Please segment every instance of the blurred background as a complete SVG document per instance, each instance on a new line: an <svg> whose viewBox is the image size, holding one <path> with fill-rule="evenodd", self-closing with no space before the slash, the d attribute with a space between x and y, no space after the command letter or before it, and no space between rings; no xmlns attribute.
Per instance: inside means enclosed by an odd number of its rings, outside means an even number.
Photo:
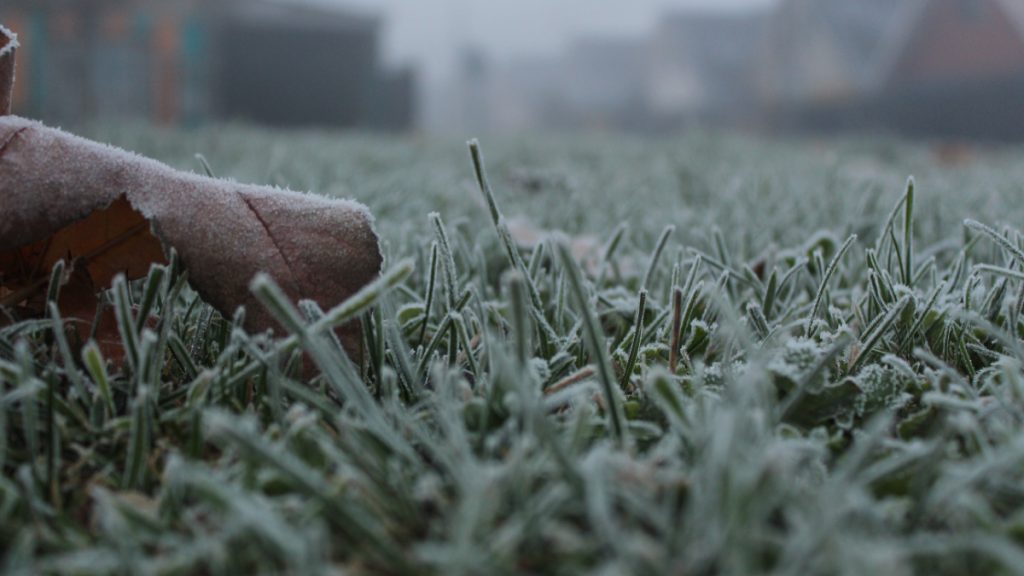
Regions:
<svg viewBox="0 0 1024 576"><path fill-rule="evenodd" d="M0 21L21 36L15 112L65 126L111 118L131 118L180 127L232 120L271 126L474 135L596 131L666 134L698 128L774 133L888 133L917 138L1016 141L1024 139L1024 0L491 0L2 0Z"/></svg>

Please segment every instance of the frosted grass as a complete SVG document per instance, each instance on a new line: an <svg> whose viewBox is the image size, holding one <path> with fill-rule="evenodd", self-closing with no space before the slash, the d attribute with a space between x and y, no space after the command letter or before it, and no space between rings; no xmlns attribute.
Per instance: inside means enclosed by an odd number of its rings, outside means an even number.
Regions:
<svg viewBox="0 0 1024 576"><path fill-rule="evenodd" d="M1024 174L1011 149L984 155L969 167L939 167L926 147L887 142L775 143L707 135L653 144L628 139L502 143L487 147L490 169L460 146L356 136L266 133L237 127L188 133L107 127L100 135L173 164L245 180L356 198L374 210L388 261L380 279L332 311L285 300L271 278L259 277L251 288L289 334L247 334L241 327L245 312L222 318L197 298L173 264L134 284L119 282L109 296L130 358L124 370L105 362L99 346L78 347L55 306L47 319L0 327L0 534L7 573L587 574L910 574L1015 573L1024 560L1020 538L1024 506L1024 385L1021 313L1024 301L1018 193ZM544 236L523 247L501 231L511 217L600 240L591 258L573 253L562 236ZM364 363L350 363L330 329L355 317L363 320Z"/></svg>

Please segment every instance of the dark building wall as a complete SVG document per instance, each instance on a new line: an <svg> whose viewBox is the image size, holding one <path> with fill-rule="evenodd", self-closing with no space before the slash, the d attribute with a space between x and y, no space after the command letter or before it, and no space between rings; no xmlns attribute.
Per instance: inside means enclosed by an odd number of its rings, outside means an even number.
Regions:
<svg viewBox="0 0 1024 576"><path fill-rule="evenodd" d="M416 124L415 111L415 74L411 68L379 73L378 79L371 95L371 104L373 111L373 127L385 131L400 131L405 130Z"/></svg>
<svg viewBox="0 0 1024 576"><path fill-rule="evenodd" d="M775 110L771 126L777 129L810 133L875 132L892 133L915 138L936 139L963 139L1000 142L1024 142L1024 99L1024 75L1015 77L953 86L920 85L896 91L889 91L870 98L834 105L804 105Z"/></svg>
<svg viewBox="0 0 1024 576"><path fill-rule="evenodd" d="M880 127L911 136L931 138L962 138L1001 141L1024 141L1024 74L1012 77L953 85L946 84L934 85L923 84L885 94L871 103L871 112Z"/></svg>
<svg viewBox="0 0 1024 576"><path fill-rule="evenodd" d="M343 11L290 7L286 9L258 0L231 2L211 0L0 0L0 20L21 35L15 102L15 112L65 126L98 118L134 117L171 125L192 125L216 119L234 119L278 126L317 126L367 129L408 130L414 123L414 78L410 71L384 72L378 63L378 26L375 18Z"/></svg>
<svg viewBox="0 0 1024 576"><path fill-rule="evenodd" d="M278 23L226 21L221 26L218 82L220 86L219 111L223 117L280 126L329 125L340 127L366 126L373 115L371 106L374 87L377 81L377 35L374 27L353 27L343 30L329 28L301 27Z"/></svg>

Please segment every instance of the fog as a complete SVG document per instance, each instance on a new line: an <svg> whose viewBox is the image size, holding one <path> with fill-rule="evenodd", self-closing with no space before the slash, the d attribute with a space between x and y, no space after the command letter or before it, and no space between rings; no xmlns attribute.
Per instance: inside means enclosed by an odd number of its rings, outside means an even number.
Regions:
<svg viewBox="0 0 1024 576"><path fill-rule="evenodd" d="M841 133L897 133L908 137L1024 140L1024 0L203 0L1 0L0 22L23 36L14 111L64 125L122 115L174 126L233 121L280 126L471 136L603 131L672 135L694 129L762 132Z"/></svg>
<svg viewBox="0 0 1024 576"><path fill-rule="evenodd" d="M480 94L467 95L459 84L462 59L469 53L484 59L492 73L511 63L549 61L561 58L575 40L594 37L632 39L649 35L665 15L687 10L732 13L753 10L771 5L775 0L492 0L484 2L469 0L314 0L339 6L355 6L381 15L384 20L382 46L386 60L393 65L411 65L417 70L419 89L417 107L421 126L434 131L454 126L467 130L502 129L493 122L469 117L450 108L475 107L458 100L467 98L480 99ZM488 112L470 111L468 116L493 115Z"/></svg>
<svg viewBox="0 0 1024 576"><path fill-rule="evenodd" d="M764 7L774 0L483 0L318 0L324 3L345 6L357 5L367 10L381 13L385 18L384 48L390 62L415 64L429 81L443 81L459 49L466 46L477 46L496 59L552 55L563 49L573 38L588 35L636 36L649 31L661 15L675 10L686 9L733 11Z"/></svg>

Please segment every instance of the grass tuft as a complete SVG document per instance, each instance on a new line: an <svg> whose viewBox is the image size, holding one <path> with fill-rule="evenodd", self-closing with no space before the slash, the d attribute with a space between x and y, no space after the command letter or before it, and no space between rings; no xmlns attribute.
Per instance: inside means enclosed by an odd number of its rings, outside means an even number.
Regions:
<svg viewBox="0 0 1024 576"><path fill-rule="evenodd" d="M242 327L244 310L223 318L192 292L177 257L134 284L119 278L107 296L114 320L90 342L60 298L63 263L51 272L47 317L0 326L0 569L11 574L424 574L1015 573L1021 564L1024 443L1024 249L1013 224L1024 220L1018 197L1024 171L1013 155L981 155L973 167L951 170L935 165L927 148L888 142L845 141L827 144L769 143L707 135L654 144L622 138L499 144L489 173L478 143L470 143L470 170L462 150L366 136L272 135L237 127L182 133L106 127L111 140L185 166L194 163L197 144L225 176L362 197L377 214L388 264L378 279L333 310L288 300L270 277L258 276L251 289L285 329L281 334L249 334ZM347 358L332 329L361 320L365 353L361 366ZM509 223L526 221L533 230L563 230L526 244ZM287 151L269 175L261 155L269 144Z"/></svg>

